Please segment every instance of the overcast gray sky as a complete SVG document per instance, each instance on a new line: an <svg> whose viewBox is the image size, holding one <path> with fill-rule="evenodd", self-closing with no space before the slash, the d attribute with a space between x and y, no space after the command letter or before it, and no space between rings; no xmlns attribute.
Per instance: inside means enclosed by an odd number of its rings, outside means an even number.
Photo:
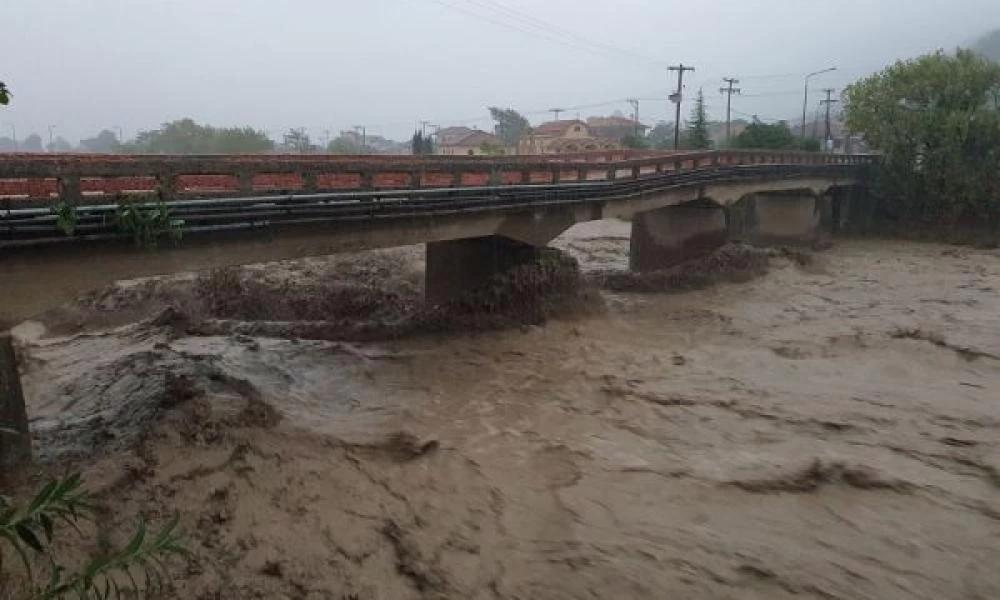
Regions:
<svg viewBox="0 0 1000 600"><path fill-rule="evenodd" d="M367 125L369 133L406 138L419 120L490 128L486 105L509 105L528 113L534 123L546 119L545 108L598 105L564 113L569 116L630 111L623 98L642 97L641 116L646 123L671 117L665 97L675 83L664 65L683 61L697 67L687 86L688 95L703 85L713 115L722 116L721 77L737 76L746 95L733 102L739 114L758 114L765 118L792 117L801 110L802 74L836 64L841 71L815 80L815 88L840 86L895 59L964 43L1000 25L1000 0L981 0L647 0L280 0L0 0L0 77L15 93L13 105L0 112L0 135L7 135L12 122L21 138L33 131L47 137L49 125L73 143L104 128L123 127L126 137L185 115L215 125L254 125L276 138L287 128L305 126L316 139L355 125Z"/></svg>

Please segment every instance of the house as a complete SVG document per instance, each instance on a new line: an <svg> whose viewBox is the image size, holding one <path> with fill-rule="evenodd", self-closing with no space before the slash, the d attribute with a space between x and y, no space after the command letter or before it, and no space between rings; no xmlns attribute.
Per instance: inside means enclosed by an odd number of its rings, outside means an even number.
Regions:
<svg viewBox="0 0 1000 600"><path fill-rule="evenodd" d="M619 141L627 136L637 135L639 137L645 137L649 126L635 120L619 116L611 116L609 117L591 117L587 118L587 125L592 135L596 137L610 139Z"/></svg>
<svg viewBox="0 0 1000 600"><path fill-rule="evenodd" d="M471 156L478 155L505 154L506 150L501 140L497 136L483 131L471 130L461 137L455 132L442 129L438 134L438 140L435 146L435 154L456 156L457 155ZM463 129L465 128L449 128L449 130ZM440 134L447 131L445 138Z"/></svg>
<svg viewBox="0 0 1000 600"><path fill-rule="evenodd" d="M464 126L440 128L436 133L436 144L440 146L454 146L464 138L475 132L475 130Z"/></svg>
<svg viewBox="0 0 1000 600"><path fill-rule="evenodd" d="M620 144L615 140L595 136L585 122L577 119L546 122L532 129L530 133L522 139L519 150L519 154L559 154L620 149Z"/></svg>

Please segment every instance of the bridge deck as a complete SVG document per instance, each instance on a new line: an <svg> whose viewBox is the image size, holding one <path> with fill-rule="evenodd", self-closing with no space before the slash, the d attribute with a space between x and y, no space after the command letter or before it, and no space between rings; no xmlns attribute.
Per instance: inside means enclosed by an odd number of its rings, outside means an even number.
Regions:
<svg viewBox="0 0 1000 600"><path fill-rule="evenodd" d="M133 195L153 193L167 205L171 218L185 237L237 230L265 230L276 227L452 215L480 211L515 211L533 207L606 201L673 188L733 180L853 176L873 159L867 156L726 151L688 154L650 153L556 157L512 157L497 159L440 160L417 157L348 157L137 157L21 156L0 160L0 195L0 248L71 242L83 243L123 237L115 217L119 202L131 196L147 203L150 197ZM178 182L189 176L237 178L249 187L226 189L180 188ZM52 207L58 199L72 205L77 223L73 235L67 236L59 227ZM258 190L252 185L256 177L289 176L284 183L312 182L312 186ZM354 176L355 188L333 191L316 191L324 176ZM383 186L379 183L402 174L410 184ZM444 173L450 185L423 185ZM133 187L143 184L147 189L123 190L122 177L130 180ZM38 182L57 181L55 192ZM95 191L82 192L84 181Z"/></svg>

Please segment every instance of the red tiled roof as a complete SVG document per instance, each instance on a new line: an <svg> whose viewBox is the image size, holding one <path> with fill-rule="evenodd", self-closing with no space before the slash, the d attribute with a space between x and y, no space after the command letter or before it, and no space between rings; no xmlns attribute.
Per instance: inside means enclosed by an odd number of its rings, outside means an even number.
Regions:
<svg viewBox="0 0 1000 600"><path fill-rule="evenodd" d="M532 129L532 134L545 135L562 135L566 133L572 125L582 125L586 126L586 123L580 120L574 119L572 120L563 120L547 122L540 125Z"/></svg>

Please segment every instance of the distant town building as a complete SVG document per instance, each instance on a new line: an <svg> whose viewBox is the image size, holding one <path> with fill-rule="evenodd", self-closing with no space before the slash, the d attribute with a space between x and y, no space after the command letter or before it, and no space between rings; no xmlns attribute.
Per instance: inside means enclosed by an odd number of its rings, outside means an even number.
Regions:
<svg viewBox="0 0 1000 600"><path fill-rule="evenodd" d="M649 126L628 118L619 116L612 116L608 117L588 117L586 123L592 135L596 137L620 141L623 137L635 135L639 137L645 137L648 130Z"/></svg>
<svg viewBox="0 0 1000 600"><path fill-rule="evenodd" d="M532 129L530 133L522 139L519 150L519 154L560 154L606 150L614 150L622 148L617 140L595 136L584 121L575 119L554 121L544 123Z"/></svg>
<svg viewBox="0 0 1000 600"><path fill-rule="evenodd" d="M435 135L436 138L435 143L440 146L455 146L464 138L476 132L476 130L462 126L440 128Z"/></svg>
<svg viewBox="0 0 1000 600"><path fill-rule="evenodd" d="M457 127L439 130L435 147L435 154L457 156L492 155L508 153L501 140L497 136L483 131Z"/></svg>

